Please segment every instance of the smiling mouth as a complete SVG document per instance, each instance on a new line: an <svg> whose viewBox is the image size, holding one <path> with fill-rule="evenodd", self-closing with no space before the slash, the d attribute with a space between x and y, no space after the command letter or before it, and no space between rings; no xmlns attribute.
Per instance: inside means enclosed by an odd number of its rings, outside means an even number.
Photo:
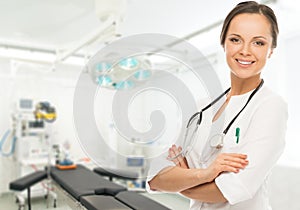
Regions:
<svg viewBox="0 0 300 210"><path fill-rule="evenodd" d="M236 60L237 62L243 65L249 65L254 63L256 61L245 61L237 59Z"/></svg>

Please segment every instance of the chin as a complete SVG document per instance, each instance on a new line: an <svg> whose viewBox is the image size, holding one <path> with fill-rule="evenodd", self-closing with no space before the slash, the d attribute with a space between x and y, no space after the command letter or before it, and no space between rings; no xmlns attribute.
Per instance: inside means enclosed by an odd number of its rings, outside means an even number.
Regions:
<svg viewBox="0 0 300 210"><path fill-rule="evenodd" d="M249 74L238 73L236 72L232 72L232 73L234 76L235 77L239 79L245 79L256 78L260 78L260 73L254 74L249 75Z"/></svg>

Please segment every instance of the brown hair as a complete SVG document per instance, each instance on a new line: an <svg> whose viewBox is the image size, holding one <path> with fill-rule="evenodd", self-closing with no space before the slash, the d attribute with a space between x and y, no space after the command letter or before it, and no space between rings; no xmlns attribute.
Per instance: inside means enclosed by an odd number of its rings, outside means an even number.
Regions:
<svg viewBox="0 0 300 210"><path fill-rule="evenodd" d="M246 1L238 4L231 10L224 21L222 29L220 36L220 42L223 47L225 45L224 44L226 36L229 26L231 22L234 17L240 14L246 13L261 14L265 16L268 20L270 22L271 28L271 33L273 41L272 42L272 48L276 48L277 44L277 37L279 32L277 20L276 16L271 8L263 4L260 4L254 1Z"/></svg>

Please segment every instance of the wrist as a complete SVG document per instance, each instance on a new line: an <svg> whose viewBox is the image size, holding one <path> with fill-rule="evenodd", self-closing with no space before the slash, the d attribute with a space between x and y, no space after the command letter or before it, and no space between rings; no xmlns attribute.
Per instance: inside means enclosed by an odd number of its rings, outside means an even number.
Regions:
<svg viewBox="0 0 300 210"><path fill-rule="evenodd" d="M197 169L197 178L199 182L199 184L208 183L206 182L211 182L213 179L212 175L208 172L210 171L206 169Z"/></svg>

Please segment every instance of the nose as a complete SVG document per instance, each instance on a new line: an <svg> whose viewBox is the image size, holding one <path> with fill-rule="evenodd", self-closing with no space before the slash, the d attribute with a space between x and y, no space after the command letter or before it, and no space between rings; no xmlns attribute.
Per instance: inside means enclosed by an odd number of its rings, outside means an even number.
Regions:
<svg viewBox="0 0 300 210"><path fill-rule="evenodd" d="M251 54L250 45L246 43L245 43L241 46L240 53L240 54L246 56Z"/></svg>

